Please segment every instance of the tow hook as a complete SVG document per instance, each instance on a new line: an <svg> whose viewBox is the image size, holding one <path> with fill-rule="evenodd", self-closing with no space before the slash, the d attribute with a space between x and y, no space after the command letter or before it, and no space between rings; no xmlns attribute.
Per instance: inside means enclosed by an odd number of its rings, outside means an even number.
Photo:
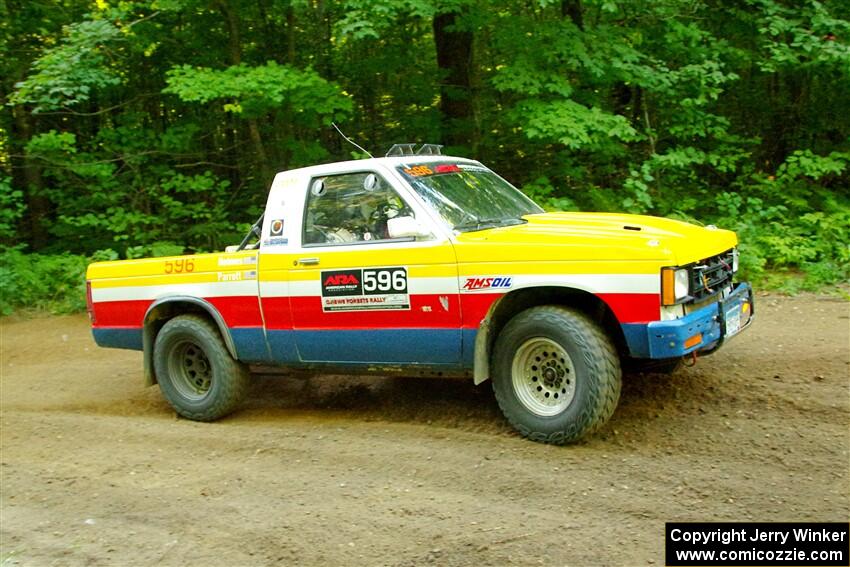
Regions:
<svg viewBox="0 0 850 567"><path fill-rule="evenodd" d="M697 362L698 356L696 351L693 351L689 356L687 355L683 357L683 364L687 367L694 367Z"/></svg>

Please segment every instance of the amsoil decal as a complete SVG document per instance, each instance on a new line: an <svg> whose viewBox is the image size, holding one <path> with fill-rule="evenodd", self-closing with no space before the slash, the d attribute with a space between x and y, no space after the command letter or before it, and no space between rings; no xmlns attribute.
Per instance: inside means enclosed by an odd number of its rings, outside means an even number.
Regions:
<svg viewBox="0 0 850 567"><path fill-rule="evenodd" d="M504 289L510 288L512 284L512 277L504 276L499 277L473 277L467 278L462 286L463 291L480 291Z"/></svg>
<svg viewBox="0 0 850 567"><path fill-rule="evenodd" d="M405 267L391 267L389 268L360 269L321 271L322 290L322 303L323 311L399 310L409 309L410 305L407 282L407 272Z"/></svg>

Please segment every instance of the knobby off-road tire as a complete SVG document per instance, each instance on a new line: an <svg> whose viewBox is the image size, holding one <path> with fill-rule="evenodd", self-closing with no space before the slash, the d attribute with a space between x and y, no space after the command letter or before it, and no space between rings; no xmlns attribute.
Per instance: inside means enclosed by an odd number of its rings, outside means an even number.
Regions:
<svg viewBox="0 0 850 567"><path fill-rule="evenodd" d="M500 333L494 345L493 361L493 389L502 412L523 437L543 443L562 444L574 442L600 428L613 414L619 399L621 388L621 369L618 355L610 339L596 323L579 311L557 306L543 306L529 309L515 316Z"/></svg>
<svg viewBox="0 0 850 567"><path fill-rule="evenodd" d="M196 421L213 421L234 411L246 395L249 387L250 377L247 367L231 357L217 328L205 318L195 315L181 315L170 320L163 326L156 338L154 348L154 363L158 383L164 396L179 415Z"/></svg>

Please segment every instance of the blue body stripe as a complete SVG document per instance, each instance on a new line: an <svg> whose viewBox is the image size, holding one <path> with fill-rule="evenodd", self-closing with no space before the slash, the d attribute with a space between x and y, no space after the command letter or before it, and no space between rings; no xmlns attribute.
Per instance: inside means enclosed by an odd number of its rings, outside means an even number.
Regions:
<svg viewBox="0 0 850 567"><path fill-rule="evenodd" d="M478 331L477 329L462 329L462 364L464 368L473 369L474 365L475 343Z"/></svg>
<svg viewBox="0 0 850 567"><path fill-rule="evenodd" d="M266 331L261 327L229 329L239 361L255 364L293 364L319 362L369 364L378 363L430 365L448 365L454 367L472 368L476 329L420 329L330 330L276 330ZM142 329L96 328L92 332L98 346L139 350L143 350Z"/></svg>
<svg viewBox="0 0 850 567"><path fill-rule="evenodd" d="M264 333L261 327L232 329L231 333L240 360L251 363L292 364L318 362L330 362L364 364L375 363L398 363L447 365L473 368L476 329L386 329L364 330L271 330ZM266 351L266 338L269 346Z"/></svg>
<svg viewBox="0 0 850 567"><path fill-rule="evenodd" d="M143 350L143 336L141 328L133 328L129 329L123 328L93 328L92 333L95 341L98 346L112 348L117 348L137 350Z"/></svg>
<svg viewBox="0 0 850 567"><path fill-rule="evenodd" d="M648 324L621 324L621 328L623 332L629 351L630 356L634 358L651 358L650 352L648 328Z"/></svg>
<svg viewBox="0 0 850 567"><path fill-rule="evenodd" d="M266 336L268 341L271 363L284 364L291 364L300 362L295 342L295 333L291 330L268 330Z"/></svg>
<svg viewBox="0 0 850 567"><path fill-rule="evenodd" d="M623 324L622 328L632 357L641 358L662 359L680 357L695 351L711 346L721 338L721 328L717 317L718 305L714 303L679 319L668 321L657 321L646 324ZM685 340L699 333L703 334L701 342L687 348L683 347Z"/></svg>
<svg viewBox="0 0 850 567"><path fill-rule="evenodd" d="M299 354L303 362L382 363L447 364L459 366L461 361L461 336L460 329L419 329L332 330L298 330L294 332ZM277 332L269 331L270 337Z"/></svg>
<svg viewBox="0 0 850 567"><path fill-rule="evenodd" d="M648 324L623 324L622 327L631 355L636 358L648 358L659 359L680 357L695 351L713 350L724 337L725 313L726 309L739 310L743 304L748 303L751 315L754 309L752 288L748 282L742 282L735 285L731 293L720 301L705 306L678 319L666 321L654 321ZM688 348L684 348L684 341L698 334L702 335L702 341Z"/></svg>
<svg viewBox="0 0 850 567"><path fill-rule="evenodd" d="M259 364L272 362L272 358L269 351L264 329L261 327L252 327L248 328L230 328L230 334L236 349L237 357L240 361Z"/></svg>

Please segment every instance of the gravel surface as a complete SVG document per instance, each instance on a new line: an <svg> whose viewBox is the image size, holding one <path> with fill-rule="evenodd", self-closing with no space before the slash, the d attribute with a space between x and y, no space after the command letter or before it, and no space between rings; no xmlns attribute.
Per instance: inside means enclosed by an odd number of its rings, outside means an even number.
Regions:
<svg viewBox="0 0 850 567"><path fill-rule="evenodd" d="M627 375L620 405L607 427L582 444L565 447L544 446L519 439L500 416L489 382L477 387L466 381L400 378L303 378L258 376L244 409L218 423L206 424L177 419L156 388L142 387L141 353L96 348L84 316L0 319L0 565L167 565L184 566L289 565L664 565L664 521L846 521L850 516L850 311L847 300L816 296L759 296L754 326L718 353L672 375Z"/></svg>

